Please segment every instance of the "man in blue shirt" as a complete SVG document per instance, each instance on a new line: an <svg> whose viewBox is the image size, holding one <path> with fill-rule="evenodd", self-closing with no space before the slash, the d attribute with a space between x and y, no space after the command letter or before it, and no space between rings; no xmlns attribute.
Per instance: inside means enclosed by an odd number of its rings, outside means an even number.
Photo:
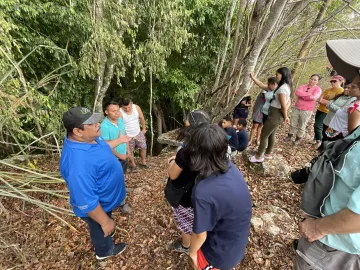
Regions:
<svg viewBox="0 0 360 270"><path fill-rule="evenodd" d="M63 123L67 131L67 135L64 139L64 143L60 161L60 171L68 186L70 198L70 203L73 209L75 215L86 221L88 225L93 246L94 246L96 257L99 260L119 254L125 250L126 243L114 244L112 237L115 228L115 224L111 217L112 211L124 200L126 195L123 170L119 162L113 154L111 149L121 144L130 140L129 136L119 134L119 138L106 142L100 137L100 126L99 121L103 115L96 113L92 113L86 108L76 107L69 110L63 114Z"/></svg>

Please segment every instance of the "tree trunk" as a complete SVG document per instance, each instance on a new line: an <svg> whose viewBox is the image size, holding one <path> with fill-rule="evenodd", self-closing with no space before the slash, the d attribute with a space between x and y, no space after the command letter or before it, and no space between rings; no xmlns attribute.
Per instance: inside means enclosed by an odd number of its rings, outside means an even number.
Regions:
<svg viewBox="0 0 360 270"><path fill-rule="evenodd" d="M153 124L152 110L153 102L153 86L152 71L151 67L149 67L149 71L150 89L150 97L149 104L150 104L149 108L150 124L151 139L150 146L150 156L152 156L153 150L154 137Z"/></svg>
<svg viewBox="0 0 360 270"><path fill-rule="evenodd" d="M103 110L103 100L105 96L114 74L114 65L111 58L110 59L106 57L105 63L102 63L101 66L105 65L105 68L103 74L99 73L96 83L96 96L95 98L93 111L96 112L102 112Z"/></svg>
<svg viewBox="0 0 360 270"><path fill-rule="evenodd" d="M156 119L156 127L157 139L163 132L167 132L167 129L164 117L164 115L160 107L154 102L153 105L153 111L155 115ZM160 153L163 147L164 146L156 141L158 140L155 140L155 149L154 154L156 155Z"/></svg>
<svg viewBox="0 0 360 270"><path fill-rule="evenodd" d="M254 18L251 18L249 23L247 29L242 32L242 36L248 34L248 38L243 39L246 44L246 39L248 39L250 47L246 46L241 46L241 52L237 55L236 64L233 74L229 73L224 83L216 89L212 91L208 90L205 99L201 101L204 109L210 112L214 121L218 121L232 110L242 97L243 95L247 93L250 87L250 79L248 74L254 70L261 53L265 53L263 49L266 44L270 42L269 38L273 33L288 0L278 0L274 3L267 1L259 1L254 9ZM263 8L261 15L258 11ZM228 98L229 102L223 102L227 100Z"/></svg>
<svg viewBox="0 0 360 270"><path fill-rule="evenodd" d="M156 122L157 136L160 136L163 132L164 131L163 124L163 116L161 111L155 102L154 104L153 102L153 111L155 115L156 119Z"/></svg>
<svg viewBox="0 0 360 270"><path fill-rule="evenodd" d="M95 96L93 110L95 112L103 112L103 100L105 96L114 74L114 62L111 56L108 56L105 49L101 44L97 44L100 57L100 61L99 72L96 77L95 90ZM95 0L95 6L94 10L95 14L95 31L99 31L101 29L103 21L103 0ZM118 3L121 4L121 1Z"/></svg>
<svg viewBox="0 0 360 270"><path fill-rule="evenodd" d="M223 68L226 58L229 45L230 41L231 29L231 23L236 5L237 0L233 0L232 3L231 7L229 10L225 23L225 28L226 40L224 50L223 50L217 73L214 85L213 86L213 90L215 90L218 86L219 82L222 72Z"/></svg>

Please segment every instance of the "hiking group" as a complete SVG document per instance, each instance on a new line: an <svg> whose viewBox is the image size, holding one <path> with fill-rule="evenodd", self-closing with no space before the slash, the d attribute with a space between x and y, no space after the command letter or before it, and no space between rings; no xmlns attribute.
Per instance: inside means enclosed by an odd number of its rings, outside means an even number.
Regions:
<svg viewBox="0 0 360 270"><path fill-rule="evenodd" d="M277 70L274 77L268 78L266 85L250 73L251 80L262 89L257 96L252 111L250 136L246 133L247 119L251 105L251 96L245 95L234 109L233 118L227 116L216 125L211 123L211 116L203 110L193 110L186 116L184 126L178 134L179 146L174 156L168 159L168 179L164 191L166 199L173 209L174 219L181 233L181 238L172 244L176 251L188 254L195 270L228 270L240 263L244 256L249 235L252 206L250 192L241 172L231 161L236 154L256 145L258 149L249 162L260 163L272 158L277 128L283 124L291 124L286 140L296 145L305 143L306 127L316 107L313 142L317 157L310 161L311 166L291 173L291 179L297 184L304 184L300 209L304 219L299 225L301 238L292 243L296 253L293 269L348 270L360 269L360 146L357 142L360 138L360 58L360 40L336 40L327 42L328 59L337 72L329 79L331 87L323 91L317 84L323 77L317 73L310 77L308 82L295 90L296 101L290 117L292 78L290 70L284 66ZM94 113L83 107L70 108L63 116L63 123L67 131L60 162L60 171L68 186L71 205L75 214L87 223L96 258L100 260L122 253L126 247L125 243L114 243L115 224L111 217L113 211L118 208L123 213L131 213L131 207L126 203L125 172L138 170L138 167L147 168L146 157L146 123L141 109L126 97L121 104L110 102L104 106L106 118L100 123L103 113ZM136 165L134 155L135 148L139 149L140 163Z"/></svg>

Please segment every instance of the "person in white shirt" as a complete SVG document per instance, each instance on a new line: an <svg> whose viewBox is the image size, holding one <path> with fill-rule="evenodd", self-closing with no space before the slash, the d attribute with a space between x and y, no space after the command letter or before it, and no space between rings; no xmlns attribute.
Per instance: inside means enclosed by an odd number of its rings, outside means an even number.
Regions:
<svg viewBox="0 0 360 270"><path fill-rule="evenodd" d="M146 155L147 147L145 135L146 131L146 124L145 119L143 113L141 109L138 105L133 104L132 100L128 98L124 98L122 101L122 105L120 111L123 117L125 128L126 134L132 139L129 143L129 150L128 154L129 154L130 163L129 170L133 172L136 168L136 165L134 156L134 152L135 148L140 148L140 161L139 166L148 168L148 166L146 163ZM141 124L141 130L140 128L139 119Z"/></svg>
<svg viewBox="0 0 360 270"><path fill-rule="evenodd" d="M269 116L262 130L260 140L260 144L257 152L254 156L250 157L250 162L254 163L259 162L263 162L265 158L270 159L272 158L271 154L273 148L275 144L275 137L276 129L283 123L289 124L288 109L291 103L290 100L290 96L292 88L292 78L291 71L285 67L281 67L276 72L276 80L278 83L278 87L274 91L273 99L270 105Z"/></svg>
<svg viewBox="0 0 360 270"><path fill-rule="evenodd" d="M345 93L348 92L350 96L355 97L350 104L346 105L341 108L337 110L334 116L331 120L327 129L325 132L326 137L324 141L335 141L342 138L346 137L352 130L360 124L360 105L359 107L360 101L360 92L353 88L351 91L351 84L350 82L345 85L344 89ZM350 124L354 127L351 127L351 131L349 131L349 121L350 117L352 121Z"/></svg>

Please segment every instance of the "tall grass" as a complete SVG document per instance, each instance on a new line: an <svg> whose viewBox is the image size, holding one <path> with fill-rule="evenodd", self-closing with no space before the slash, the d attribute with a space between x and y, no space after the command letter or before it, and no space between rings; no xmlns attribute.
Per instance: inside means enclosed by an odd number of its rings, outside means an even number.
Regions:
<svg viewBox="0 0 360 270"><path fill-rule="evenodd" d="M76 228L62 218L60 215L64 214L73 215L73 212L69 209L57 206L54 204L48 203L43 201L38 198L37 194L47 195L54 198L59 198L68 199L68 191L61 188L59 188L59 184L64 184L64 180L57 176L59 173L50 173L38 172L33 169L29 169L16 165L4 162L5 161L0 160L0 164L11 168L11 171L3 170L0 169L0 196L17 199L30 203L37 206L56 218L77 232Z"/></svg>
<svg viewBox="0 0 360 270"><path fill-rule="evenodd" d="M37 103L32 101L37 97L37 90L71 71L61 71L71 64L66 64L55 69L38 81L35 85L31 87L29 82L25 81L24 75L21 69L21 64L26 63L26 59L37 50L41 45L35 48L18 62L14 60L9 50L4 50L0 45L0 56L2 55L10 68L0 79L0 145L4 142L11 145L20 150L16 155L23 154L26 158L33 148L37 149L39 144L43 145L48 152L58 152L60 155L60 147L55 133L42 134L43 129L48 123L44 122L47 118L40 119L41 114L37 111L43 104L36 104L45 101L50 98L44 96L44 101L37 100ZM44 197L54 199L59 198L64 199L68 199L67 190L63 188L64 180L60 178L59 173L42 172L35 169L9 163L4 160L0 160L0 194L0 199L3 197L15 199L35 205L76 231L76 228L62 218L63 214L72 215L72 211L49 202L39 199ZM9 141L4 141L4 134L9 135L13 138ZM23 129L23 121L27 122L27 130ZM29 131L29 123L33 124L35 128ZM19 111L25 112L24 115L19 116ZM55 146L49 143L49 139L54 142ZM57 84L55 84L54 91Z"/></svg>

